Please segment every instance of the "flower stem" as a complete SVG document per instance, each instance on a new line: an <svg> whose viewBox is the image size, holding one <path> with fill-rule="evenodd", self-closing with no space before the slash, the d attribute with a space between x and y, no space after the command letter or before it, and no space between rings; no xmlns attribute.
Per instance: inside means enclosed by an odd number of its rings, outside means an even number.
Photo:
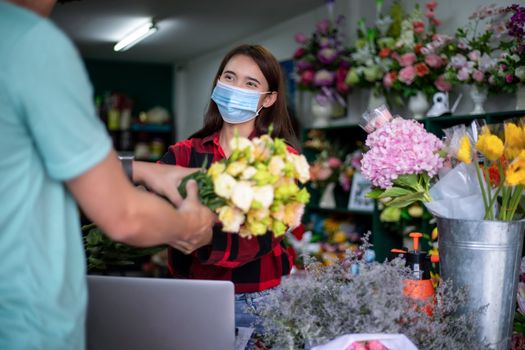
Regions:
<svg viewBox="0 0 525 350"><path fill-rule="evenodd" d="M478 182L480 186L483 198L484 205L485 209L485 219L487 219L488 211L488 203L485 190L482 179L481 172L479 165L480 164L476 161L475 163L476 171L478 179Z"/></svg>
<svg viewBox="0 0 525 350"><path fill-rule="evenodd" d="M514 188L514 192L511 199L509 209L508 207L509 212L508 219L509 221L513 219L516 210L519 203L520 202L523 191L523 185L519 185L515 187Z"/></svg>
<svg viewBox="0 0 525 350"><path fill-rule="evenodd" d="M487 168L486 167L483 169L487 191L487 202L490 203L491 201L490 199L492 195L491 185L490 180L490 176ZM489 214L489 219L492 220L494 219L493 207L491 206L489 206L487 211Z"/></svg>

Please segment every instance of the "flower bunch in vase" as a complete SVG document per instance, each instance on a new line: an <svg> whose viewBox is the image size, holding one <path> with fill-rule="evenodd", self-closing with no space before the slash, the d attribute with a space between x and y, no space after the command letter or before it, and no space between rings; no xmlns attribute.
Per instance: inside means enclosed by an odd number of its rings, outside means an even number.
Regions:
<svg viewBox="0 0 525 350"><path fill-rule="evenodd" d="M400 208L408 206L418 201L431 202L432 198L428 192L431 178L436 175L443 165L443 159L439 153L443 146L443 142L434 135L426 131L423 125L416 121L390 116L390 118L382 118L386 121L367 135L366 144L368 151L363 155L361 172L373 184L373 190L366 196L376 199L382 199L385 205ZM373 123L373 119L380 118L391 113L385 108L381 108L369 123Z"/></svg>
<svg viewBox="0 0 525 350"><path fill-rule="evenodd" d="M322 20L317 23L316 29L309 38L301 33L295 34L295 40L300 46L296 50L293 57L296 67L296 80L298 88L303 90L312 91L316 102L321 105L331 105L333 108L332 114L335 115L342 112L346 106L346 99L349 89L344 81L350 64L350 59L348 53L348 48L344 47L342 26L344 22L344 16L339 16L334 23L327 19Z"/></svg>
<svg viewBox="0 0 525 350"><path fill-rule="evenodd" d="M199 197L202 203L217 212L224 232L237 233L247 237L267 234L270 230L276 236L283 235L287 229L296 227L300 224L305 205L309 200L309 194L306 188L299 188L298 182L305 184L310 179L309 166L304 156L291 153L288 149L284 140L277 138L273 139L268 135L263 135L251 140L237 136L231 142L232 155L228 158L212 164L207 171L203 170L189 175L184 178L178 189L184 198L186 182L191 179L196 179L199 187Z"/></svg>
<svg viewBox="0 0 525 350"><path fill-rule="evenodd" d="M416 96L429 99L436 91L449 91L452 87L444 78L444 73L448 60L448 48L451 37L438 33L437 29L441 22L436 16L435 11L437 4L435 0L425 4L426 11L424 14L418 5L402 23L400 35L393 50L388 54L392 59L392 65L389 71L383 78L383 85L386 90L396 96L397 102ZM416 112L416 116L421 117L424 112Z"/></svg>
<svg viewBox="0 0 525 350"><path fill-rule="evenodd" d="M393 48L398 34L394 31L388 30L392 27L398 27L401 21L400 16L394 16L402 9L399 3L393 3L391 10L392 15L383 15L381 11L384 0L376 0L377 12L377 17L375 21L375 25L371 27L366 26L364 19L359 20L355 48L351 55L352 63L345 80L349 87L358 87L371 89L371 96L368 108L377 107L373 102L374 99L378 101L384 100L384 91L382 83L384 75L389 71L392 59L389 55Z"/></svg>
<svg viewBox="0 0 525 350"><path fill-rule="evenodd" d="M457 140L457 146L447 146L449 155L461 163L474 165L483 202L484 212L483 219L488 220L494 220L511 221L515 219L520 209L519 205L525 188L525 127L522 122L507 121L502 124L485 125L481 127L481 132L478 136L468 132L462 127L453 127L451 131L446 132L451 135L451 140ZM471 130L478 130L478 126Z"/></svg>

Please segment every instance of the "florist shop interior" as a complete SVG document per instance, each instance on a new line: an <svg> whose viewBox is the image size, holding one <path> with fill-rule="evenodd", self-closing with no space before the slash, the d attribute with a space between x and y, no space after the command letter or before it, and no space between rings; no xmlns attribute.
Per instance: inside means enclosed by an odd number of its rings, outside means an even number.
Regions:
<svg viewBox="0 0 525 350"><path fill-rule="evenodd" d="M211 243L188 254L163 246L140 248L110 239L90 218L82 217L82 234L88 272L87 348L174 348L293 349L525 349L525 263L522 259L525 224L525 5L524 1L384 0L202 1L183 2L90 0L57 5L49 19L70 38L79 51L93 88L93 104L118 153L146 163L182 161L172 147L202 128L207 108L217 110L222 131L256 126L256 138L237 132L231 141L229 156L196 161L200 200L218 215ZM279 64L284 85L274 86L263 98L276 97L284 107L267 122L272 107L249 110L252 85L231 85L238 68L216 72L224 56L240 44L262 45ZM122 48L116 43L145 23L148 36ZM246 53L240 53L270 85L268 69ZM298 142L282 132L288 116ZM230 120L228 116L248 115L248 119ZM197 321L198 330L184 327ZM149 321L152 329L139 330Z"/></svg>

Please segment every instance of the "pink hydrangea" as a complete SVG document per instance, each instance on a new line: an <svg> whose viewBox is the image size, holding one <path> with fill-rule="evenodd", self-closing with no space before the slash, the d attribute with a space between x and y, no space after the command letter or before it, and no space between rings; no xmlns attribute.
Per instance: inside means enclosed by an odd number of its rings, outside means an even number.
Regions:
<svg viewBox="0 0 525 350"><path fill-rule="evenodd" d="M366 145L370 150L363 155L361 170L364 176L371 181L374 186L385 189L391 187L395 179L404 174L419 174L425 172L432 178L443 165L443 160L437 152L444 146L441 140L434 135L426 131L422 124L414 120L409 120L398 117L385 124L367 136Z"/></svg>

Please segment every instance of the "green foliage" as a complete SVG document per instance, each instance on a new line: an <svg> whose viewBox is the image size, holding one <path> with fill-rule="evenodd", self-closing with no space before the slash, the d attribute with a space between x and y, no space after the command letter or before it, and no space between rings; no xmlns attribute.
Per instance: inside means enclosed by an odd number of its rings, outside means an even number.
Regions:
<svg viewBox="0 0 525 350"><path fill-rule="evenodd" d="M178 191L184 199L187 196L186 187L188 181L192 179L197 182L199 194L199 198L202 204L207 207L214 211L222 206L226 205L226 200L222 198L217 195L214 191L214 187L212 179L208 176L204 170L202 170L191 174L184 177L179 186Z"/></svg>
<svg viewBox="0 0 525 350"><path fill-rule="evenodd" d="M95 270L100 271L104 271L108 270L112 267L119 267L133 265L138 258L153 255L167 248L164 246L160 246L148 248L142 248L134 247L121 243L113 241L108 237L94 224L82 226L84 248L86 253L87 263L87 270L91 271Z"/></svg>

